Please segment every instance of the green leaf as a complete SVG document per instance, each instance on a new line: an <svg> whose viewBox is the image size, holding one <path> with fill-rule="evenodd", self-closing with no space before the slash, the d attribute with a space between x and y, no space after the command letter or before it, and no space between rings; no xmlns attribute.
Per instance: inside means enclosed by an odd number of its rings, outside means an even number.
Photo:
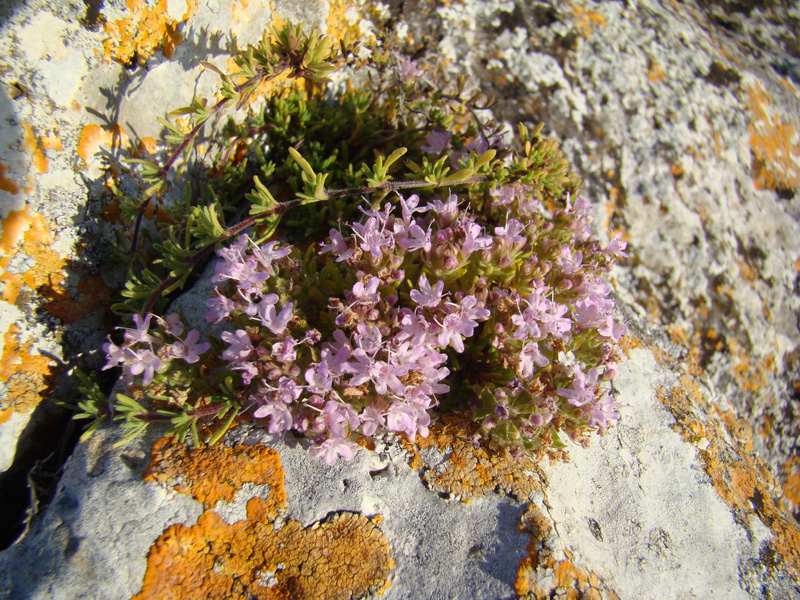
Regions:
<svg viewBox="0 0 800 600"><path fill-rule="evenodd" d="M208 444L212 446L223 437L233 423L234 420L237 415L237 410L230 410L230 414L228 418L224 424L219 428L214 433L209 440Z"/></svg>
<svg viewBox="0 0 800 600"><path fill-rule="evenodd" d="M443 185L454 184L466 181L475 174L473 169L463 169L446 177L438 182L439 184Z"/></svg>
<svg viewBox="0 0 800 600"><path fill-rule="evenodd" d="M311 178L315 178L316 175L310 164L305 160L295 148L289 146L288 150L293 159L298 163L306 174Z"/></svg>

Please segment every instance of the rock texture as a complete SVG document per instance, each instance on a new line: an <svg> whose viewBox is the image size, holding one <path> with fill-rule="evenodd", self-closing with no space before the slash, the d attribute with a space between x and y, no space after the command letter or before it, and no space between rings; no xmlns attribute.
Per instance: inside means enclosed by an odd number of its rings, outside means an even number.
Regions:
<svg viewBox="0 0 800 600"><path fill-rule="evenodd" d="M201 59L224 64L228 46L253 41L276 16L359 36L383 26L407 41L421 62L431 55L448 58L451 72L468 74L502 98L496 116L509 122L544 121L585 180L585 195L597 204L595 227L600 235L622 230L633 256L615 272L615 293L633 332L617 384L624 406L622 422L587 448L569 447L569 461L523 462L465 442L470 424L453 416L415 444L389 436L333 467L308 460L301 440L273 440L253 423L241 423L220 447L196 451L154 434L114 448L120 432L107 428L75 449L48 510L34 517L24 537L0 554L0 597L27 598L350 597L415 598L800 598L800 460L797 456L800 355L800 47L797 42L800 11L777 2L449 2L215 2L170 0L80 5L29 0L0 7L0 320L0 471L11 467L18 438L49 395L60 392L66 368L79 360L98 367L104 312L120 275L99 270L115 212L98 201L106 165L117 168L120 153L157 151L158 116L213 88L214 80L198 66ZM181 301L188 312L202 299L202 283Z"/></svg>

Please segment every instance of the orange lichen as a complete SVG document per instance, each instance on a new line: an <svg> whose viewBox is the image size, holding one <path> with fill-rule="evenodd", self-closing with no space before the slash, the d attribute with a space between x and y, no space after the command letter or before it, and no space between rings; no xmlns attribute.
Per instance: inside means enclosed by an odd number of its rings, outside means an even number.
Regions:
<svg viewBox="0 0 800 600"><path fill-rule="evenodd" d="M748 352L734 339L729 339L728 344L733 364L733 375L737 384L741 389L753 392L758 392L764 389L768 384L767 373L774 371L774 361L769 354L761 359L753 356Z"/></svg>
<svg viewBox="0 0 800 600"><path fill-rule="evenodd" d="M700 446L699 456L716 492L731 509L736 519L745 524L751 516L757 516L773 533L771 542L776 552L786 559L780 564L794 577L800 576L800 529L795 521L781 510L778 498L780 489L766 464L752 451L753 430L751 425L730 412L721 410L705 396L691 377L686 374L680 378L680 385L668 391L659 391L659 399L678 421L674 427L686 441Z"/></svg>
<svg viewBox="0 0 800 600"><path fill-rule="evenodd" d="M49 164L48 159L44 155L42 144L36 137L31 126L27 122L23 122L23 138L21 146L24 151L32 156L32 163L36 172L40 174L47 172Z"/></svg>
<svg viewBox="0 0 800 600"><path fill-rule="evenodd" d="M200 502L213 506L220 500L232 501L244 482L259 485L270 485L270 511L273 517L285 506L286 496L283 487L283 472L278 453L262 444L248 445L238 445L232 448L219 444L213 446L193 449L168 436L157 440L151 449L151 461L142 474L145 479L172 486L176 491L190 495Z"/></svg>
<svg viewBox="0 0 800 600"><path fill-rule="evenodd" d="M79 140L77 153L84 161L86 167L88 167L92 159L103 146L116 150L129 144L127 135L122 127L118 125L113 125L109 131L97 125L91 124L85 126L82 131Z"/></svg>
<svg viewBox="0 0 800 600"><path fill-rule="evenodd" d="M390 584L389 576L393 565L388 542L374 520L350 513L340 513L305 528L297 521L290 519L278 528L271 521L266 503L256 496L247 503L247 520L228 525L214 512L207 510L194 526L172 525L159 538L149 552L143 588L132 600L176 600L202 598L209 600L240 598L270 600L302 598L309 600L346 600L384 591Z"/></svg>
<svg viewBox="0 0 800 600"><path fill-rule="evenodd" d="M575 6L571 7L575 25L580 31L584 38L588 38L591 34L594 28L599 27L604 27L606 23L605 17L598 11L588 10L581 6Z"/></svg>
<svg viewBox="0 0 800 600"><path fill-rule="evenodd" d="M113 290L107 286L99 275L92 275L87 279L79 281L77 285L77 293L73 293L58 285L47 284L39 288L39 295L48 300L42 305L45 310L68 325L86 316L91 312L105 305L112 295Z"/></svg>
<svg viewBox="0 0 800 600"><path fill-rule="evenodd" d="M757 272L747 262L740 258L739 265L739 274L741 278L745 281L751 284L755 282L758 278Z"/></svg>
<svg viewBox="0 0 800 600"><path fill-rule="evenodd" d="M2 297L6 302L18 303L40 293L42 286L49 285L57 289L64 278L63 269L66 263L52 247L54 241L42 216L26 209L11 211L2 222L2 236L0 240L0 282L3 286ZM42 356L33 350L33 340L21 341L19 326L13 325L5 334L5 343L0 361L0 379L8 384L10 390L1 407L14 407L21 410L27 410L37 405L49 392L51 379L55 371L52 359ZM18 252L23 252L32 265L24 273L14 273L8 270L12 260Z"/></svg>
<svg viewBox="0 0 800 600"><path fill-rule="evenodd" d="M521 518L520 530L530 534L530 541L527 547L528 555L519 562L515 584L515 591L521 600L543 600L555 597L571 600L619 600L617 594L611 589L607 587L597 574L583 566L576 566L573 554L565 549L563 558L556 558L556 554L551 550L554 530L551 522L531 503L524 511Z"/></svg>
<svg viewBox="0 0 800 600"><path fill-rule="evenodd" d="M659 82L663 80L666 75L656 62L652 62L649 68L648 73L648 78L651 82L655 83Z"/></svg>
<svg viewBox="0 0 800 600"><path fill-rule="evenodd" d="M141 154L146 154L155 155L157 151L158 147L158 142L152 137L145 137L140 140L139 143L138 149Z"/></svg>
<svg viewBox="0 0 800 600"><path fill-rule="evenodd" d="M427 438L418 437L414 444L402 442L411 453L410 465L416 469L423 469L422 478L434 490L452 495L466 502L474 497L494 492L513 495L520 499L529 499L534 492L542 489L539 469L534 461L529 458L515 458L507 448L492 448L483 440L476 446L469 441L479 429L477 423L463 415L446 415L440 423L432 427ZM444 470L440 471L425 463L419 450L436 447L447 457Z"/></svg>
<svg viewBox="0 0 800 600"><path fill-rule="evenodd" d="M231 7L231 11L233 22L237 24L241 21L244 22L248 22L249 20L248 8L251 0L233 0Z"/></svg>
<svg viewBox="0 0 800 600"><path fill-rule="evenodd" d="M748 107L753 114L753 118L748 126L748 130L753 157L752 166L754 180L759 189L791 189L800 185L800 136L793 124L782 121L772 105L771 99L758 81L747 88Z"/></svg>
<svg viewBox="0 0 800 600"><path fill-rule="evenodd" d="M8 391L5 397L0 399L0 409L6 410L10 409L21 412L28 412L37 406L48 394L57 371L54 360L36 353L32 353L32 339L22 343L20 336L20 329L16 324L12 324L4 336L4 344L2 356L0 356L0 380L8 385Z"/></svg>
<svg viewBox="0 0 800 600"><path fill-rule="evenodd" d="M792 510L796 511L800 505L800 457L793 456L783 463L783 471L785 475L785 481L782 487L783 496L787 501L791 503Z"/></svg>
<svg viewBox="0 0 800 600"><path fill-rule="evenodd" d="M105 23L104 58L124 64L138 63L143 66L149 57L161 49L167 58L171 58L174 51L183 39L177 28L197 12L197 0L187 2L187 10L180 21L172 19L167 12L167 0L159 0L151 7L142 0L127 0L127 5L130 16L114 21L109 21Z"/></svg>
<svg viewBox="0 0 800 600"><path fill-rule="evenodd" d="M6 177L9 167L0 160L0 190L6 191L10 194L14 195L19 192L19 187L16 182Z"/></svg>

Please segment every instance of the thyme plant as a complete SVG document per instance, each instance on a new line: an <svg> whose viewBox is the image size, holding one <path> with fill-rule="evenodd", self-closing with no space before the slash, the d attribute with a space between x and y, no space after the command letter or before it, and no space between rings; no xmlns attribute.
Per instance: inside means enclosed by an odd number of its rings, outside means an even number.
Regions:
<svg viewBox="0 0 800 600"><path fill-rule="evenodd" d="M527 451L562 445L562 433L584 444L590 431L603 431L620 418L610 386L622 358L618 343L626 328L615 321L610 290L602 281L626 246L617 236L604 248L591 234L590 206L555 141L521 125L514 136L491 120L493 99L469 88L465 79L449 82L431 65L424 69L387 44L364 49L343 40L335 46L319 34L288 25L265 34L260 44L235 56L238 73L220 74L222 98L212 108L201 98L175 113L193 118L187 134L168 123L176 149L163 165L145 161L141 170L149 185L142 198L120 196L130 220L130 276L119 311L133 316L120 338L105 345L107 368L121 367L129 389L116 397L115 416L136 435L151 421L170 420L181 439L191 431L194 443L216 442L241 414L251 414L276 435L292 430L313 440L309 452L331 464L354 453L353 435L371 436L384 430L424 437L437 411L469 411L492 441ZM228 107L244 108L262 83L282 73L306 83L268 96L260 109L221 128L216 156L199 190L187 189L185 205L160 204L167 217L146 229L143 216L167 187L167 175L210 118ZM166 301L213 254L216 258L206 321L226 324L220 336L204 340L176 314L162 315ZM107 406L87 399L81 404L82 418L107 419ZM333 87L325 78L341 68L359 85ZM157 254L149 263L140 258L145 250Z"/></svg>

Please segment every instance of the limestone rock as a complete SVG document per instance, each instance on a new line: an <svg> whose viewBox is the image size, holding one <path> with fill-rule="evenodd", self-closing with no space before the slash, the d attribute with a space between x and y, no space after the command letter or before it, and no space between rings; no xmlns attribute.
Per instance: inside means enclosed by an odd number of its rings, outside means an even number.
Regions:
<svg viewBox="0 0 800 600"><path fill-rule="evenodd" d="M415 446L390 435L333 467L310 460L300 439L274 440L252 423L243 423L217 448L194 451L154 434L115 448L120 432L109 427L75 449L51 503L19 541L0 554L0 598L246 597L523 598L800 598L800 461L797 457L800 287L800 83L799 10L777 2L662 3L646 0L614 3L477 0L447 3L299 2L161 2L88 4L29 1L0 6L0 118L0 472L11 467L19 435L44 398L63 388L63 375L82 352L84 366L101 367L102 314L120 275L99 269L114 216L99 204L104 161L114 162L121 149L158 150L156 117L212 89L213 79L198 66L201 59L223 65L229 46L254 40L274 15L360 36L383 25L419 44L419 56L449 57L452 74L466 73L501 97L496 116L511 123L544 121L584 179L586 196L596 203L595 226L600 236L622 230L633 257L614 274L618 302L634 332L616 384L625 406L620 424L586 448L569 446L569 459L528 463L464 443L464 421L444 421ZM181 301L192 319L202 304L202 282Z"/></svg>

